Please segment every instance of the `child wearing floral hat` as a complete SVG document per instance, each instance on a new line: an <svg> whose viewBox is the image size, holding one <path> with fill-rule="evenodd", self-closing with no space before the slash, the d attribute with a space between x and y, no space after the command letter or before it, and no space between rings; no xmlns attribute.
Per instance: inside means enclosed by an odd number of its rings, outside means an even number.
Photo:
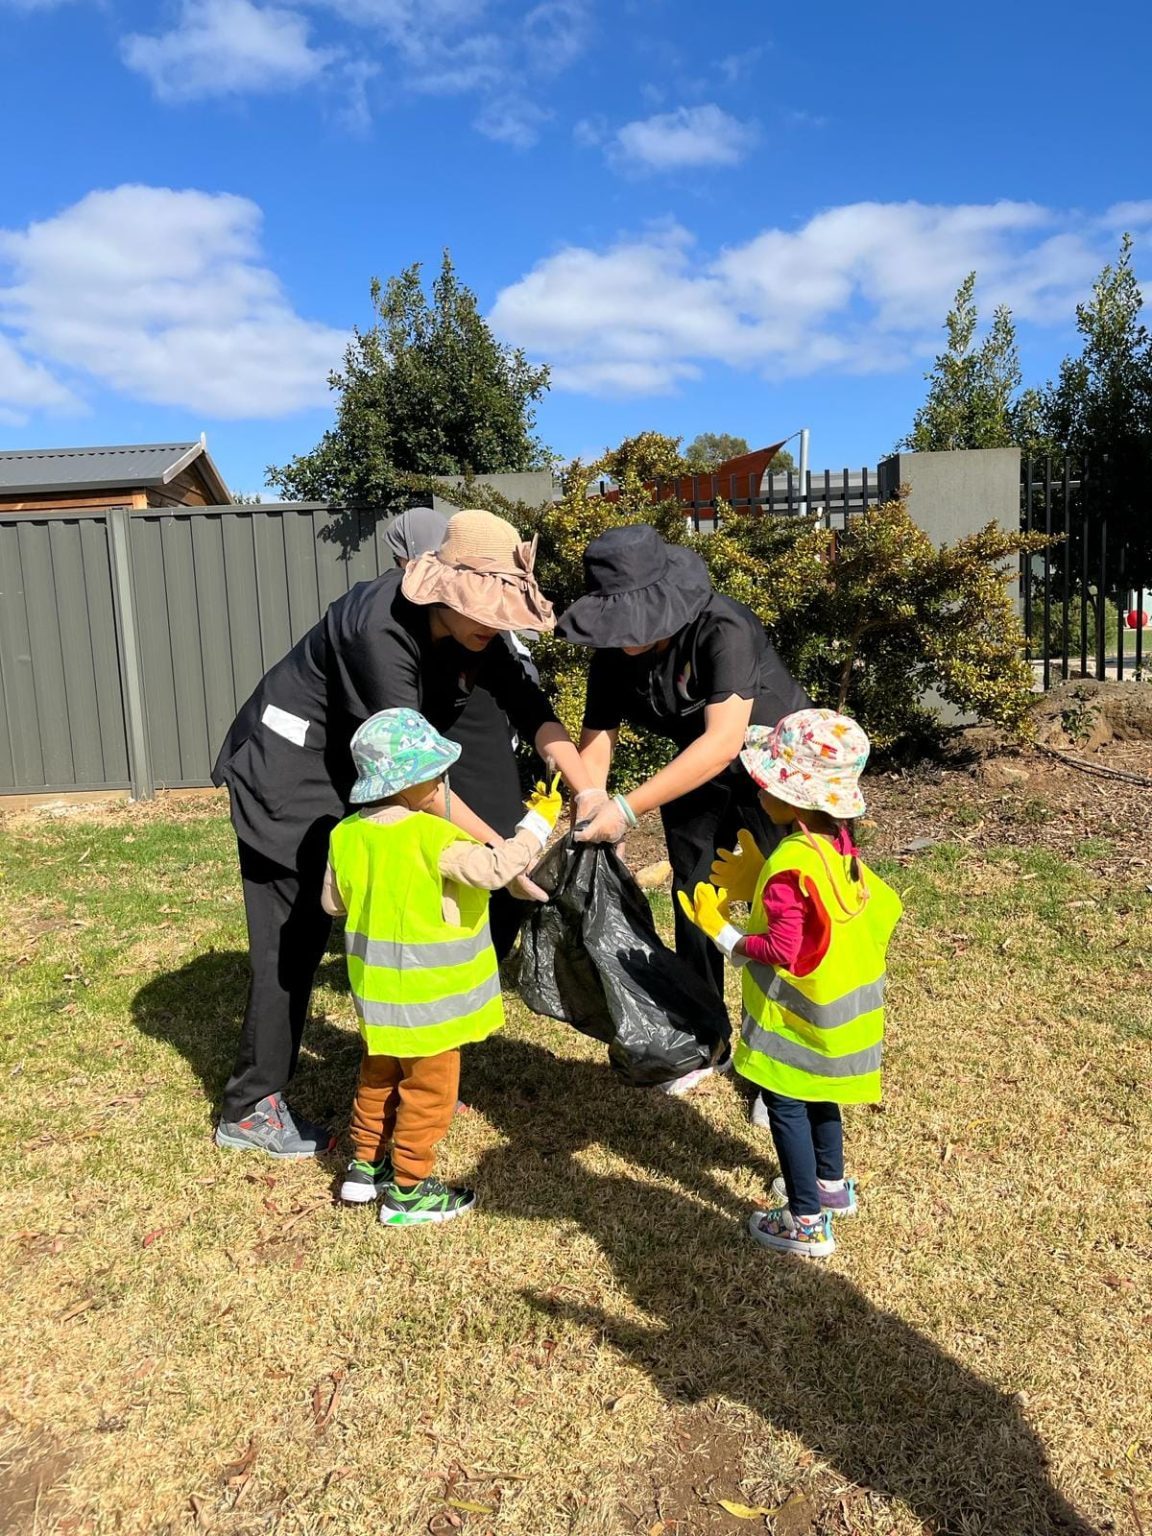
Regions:
<svg viewBox="0 0 1152 1536"><path fill-rule="evenodd" d="M487 1037L505 1022L498 969L488 923L489 892L507 885L535 863L562 809L557 783L536 785L514 836L496 847L484 846L430 810L460 750L411 708L384 709L360 725L350 745L358 777L349 799L358 809L332 830L323 896L325 911L345 917L345 944L349 978L365 1048L351 1120L352 1157L340 1193L346 1203L380 1202L380 1222L393 1226L444 1222L472 1208L476 1197L470 1189L449 1187L434 1176L434 1147L448 1129L457 1102L461 1045Z"/></svg>
<svg viewBox="0 0 1152 1536"><path fill-rule="evenodd" d="M880 1100L886 951L902 909L898 895L860 859L853 837L854 821L866 808L858 783L871 751L867 736L853 719L815 707L786 716L774 727L750 726L740 760L760 790L760 803L774 824L788 832L766 862L748 832L739 833L739 854L720 849L710 884L697 884L692 903L681 893L682 908L742 972L743 1027L733 1060L735 1069L757 1085L765 1105L782 1172L772 1188L779 1205L751 1216L751 1236L768 1248L821 1258L835 1250L830 1217L856 1213L855 1182L845 1178L840 1105ZM746 934L728 922L728 898L751 902Z"/></svg>

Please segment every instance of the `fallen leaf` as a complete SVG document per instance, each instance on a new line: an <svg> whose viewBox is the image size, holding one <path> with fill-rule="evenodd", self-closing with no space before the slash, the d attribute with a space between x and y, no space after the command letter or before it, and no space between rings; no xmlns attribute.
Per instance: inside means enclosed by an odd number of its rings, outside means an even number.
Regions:
<svg viewBox="0 0 1152 1536"><path fill-rule="evenodd" d="M764 1506L750 1506L740 1503L719 1498L718 1503L725 1511L737 1518L746 1519L756 1519L775 1514L777 1509Z"/></svg>
<svg viewBox="0 0 1152 1536"><path fill-rule="evenodd" d="M195 1519L196 1528L200 1530L212 1530L215 1525L215 1520L210 1510L206 1499L194 1495L189 1497L189 1505Z"/></svg>
<svg viewBox="0 0 1152 1536"><path fill-rule="evenodd" d="M95 1299L90 1297L61 1314L57 1319L60 1324L67 1323L96 1305Z"/></svg>
<svg viewBox="0 0 1152 1536"><path fill-rule="evenodd" d="M468 1513L491 1515L496 1513L495 1508L475 1502L455 1499L447 1500L451 1508Z"/></svg>
<svg viewBox="0 0 1152 1536"><path fill-rule="evenodd" d="M347 1373L344 1369L340 1369L323 1378L314 1386L312 1402L315 1432L320 1435L324 1432L334 1417L345 1383ZM330 1391L325 1395L325 1383L330 1383Z"/></svg>
<svg viewBox="0 0 1152 1536"><path fill-rule="evenodd" d="M1130 1292L1135 1290L1135 1284L1130 1278L1111 1273L1101 1276L1104 1284L1117 1291Z"/></svg>
<svg viewBox="0 0 1152 1536"><path fill-rule="evenodd" d="M229 1487L240 1490L248 1481L258 1454L258 1446L255 1437L250 1437L248 1444L239 1459L226 1465L221 1471L221 1479Z"/></svg>
<svg viewBox="0 0 1152 1536"><path fill-rule="evenodd" d="M167 1229L163 1227L159 1227L148 1232L144 1237L142 1241L142 1246L146 1248L151 1246Z"/></svg>

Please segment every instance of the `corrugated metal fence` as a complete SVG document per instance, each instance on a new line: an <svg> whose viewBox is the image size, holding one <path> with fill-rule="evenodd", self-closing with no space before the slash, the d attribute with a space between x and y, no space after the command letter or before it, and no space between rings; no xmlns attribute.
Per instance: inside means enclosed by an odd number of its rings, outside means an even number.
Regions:
<svg viewBox="0 0 1152 1536"><path fill-rule="evenodd" d="M382 540L385 521L369 513L335 513L325 506L296 504L271 506L21 513L0 518L0 794L125 789L145 798L157 787L203 787L228 724L264 672L314 624L331 602L358 581L375 577L392 564Z"/></svg>

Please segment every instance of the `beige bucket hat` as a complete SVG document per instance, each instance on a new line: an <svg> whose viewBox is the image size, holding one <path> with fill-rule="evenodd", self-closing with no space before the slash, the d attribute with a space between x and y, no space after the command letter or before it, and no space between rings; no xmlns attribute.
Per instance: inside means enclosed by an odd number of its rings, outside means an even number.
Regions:
<svg viewBox="0 0 1152 1536"><path fill-rule="evenodd" d="M552 606L540 591L533 573L537 541L525 542L512 524L481 509L462 510L451 518L439 549L420 556L407 564L401 586L404 597L416 604L443 604L473 621L497 630L550 631L556 626Z"/></svg>

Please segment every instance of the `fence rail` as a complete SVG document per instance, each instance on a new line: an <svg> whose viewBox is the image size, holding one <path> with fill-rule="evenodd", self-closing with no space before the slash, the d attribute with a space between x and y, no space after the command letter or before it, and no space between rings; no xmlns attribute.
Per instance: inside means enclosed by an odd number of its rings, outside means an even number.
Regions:
<svg viewBox="0 0 1152 1536"><path fill-rule="evenodd" d="M1021 588L1027 660L1033 662L1039 684L1047 691L1055 677L1065 681L1073 675L1135 680L1145 676L1146 615L1149 605L1145 571L1128 545L1094 501L1091 467L1079 468L1072 460L1024 459L1021 468L1021 525L1023 532L1043 534L1050 542L1040 554L1021 556Z"/></svg>

